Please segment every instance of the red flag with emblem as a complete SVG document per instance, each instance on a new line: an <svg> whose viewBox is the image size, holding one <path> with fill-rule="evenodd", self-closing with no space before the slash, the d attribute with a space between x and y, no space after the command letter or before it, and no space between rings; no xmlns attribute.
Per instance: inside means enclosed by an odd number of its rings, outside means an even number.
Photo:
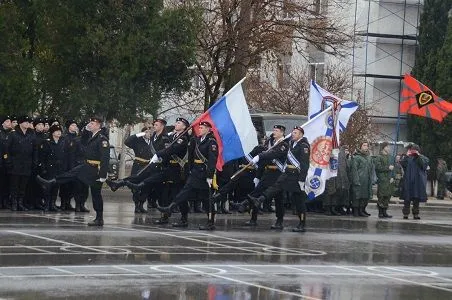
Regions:
<svg viewBox="0 0 452 300"><path fill-rule="evenodd" d="M452 103L440 98L432 92L429 88L418 81L409 74L404 74L402 93L402 98L400 104L400 113L406 113L434 119L440 122L452 111Z"/></svg>

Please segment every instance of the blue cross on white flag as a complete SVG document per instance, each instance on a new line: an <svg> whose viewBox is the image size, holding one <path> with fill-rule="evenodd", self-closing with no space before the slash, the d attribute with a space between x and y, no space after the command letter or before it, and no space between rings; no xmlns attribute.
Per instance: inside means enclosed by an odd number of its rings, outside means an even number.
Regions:
<svg viewBox="0 0 452 300"><path fill-rule="evenodd" d="M334 116L332 106L330 106L315 117L303 125L305 136L308 140L311 148L310 155L310 165L305 182L305 191L310 201L324 192L326 180L335 175L334 175L337 168L337 159L335 160L333 153L333 148Z"/></svg>
<svg viewBox="0 0 452 300"><path fill-rule="evenodd" d="M332 106L335 103L337 103L336 112L338 115L337 119L338 121L338 126L336 126L336 131L335 138L336 136L337 148L340 144L339 137L340 136L340 132L344 132L347 126L349 120L352 114L356 111L358 107L358 103L353 101L343 100L330 93L318 85L312 79L310 87L308 114L309 119L311 119L318 115L322 111L328 107Z"/></svg>

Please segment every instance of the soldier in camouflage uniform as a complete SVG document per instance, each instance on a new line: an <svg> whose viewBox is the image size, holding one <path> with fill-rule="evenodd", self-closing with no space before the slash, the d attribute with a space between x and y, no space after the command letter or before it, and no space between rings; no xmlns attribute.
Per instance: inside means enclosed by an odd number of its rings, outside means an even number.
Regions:
<svg viewBox="0 0 452 300"><path fill-rule="evenodd" d="M391 158L389 154L390 148L388 143L386 142L381 144L382 149L380 155L375 158L374 162L377 179L378 179L377 184L378 184L377 193L378 200L377 204L379 212L378 218L392 218L392 216L387 214L387 211L389 204L390 199L392 195L394 182L394 171L393 173L394 167L391 163Z"/></svg>
<svg viewBox="0 0 452 300"><path fill-rule="evenodd" d="M356 152L352 159L353 190L355 194L352 205L353 209L353 213L355 217L361 216L362 217L366 217L370 216L365 209L369 201L372 197L372 183L373 163L369 151L369 147L367 142L362 142L359 148Z"/></svg>
<svg viewBox="0 0 452 300"><path fill-rule="evenodd" d="M437 173L438 188L437 189L437 199L439 200L443 200L446 195L446 188L447 180L446 176L447 168L447 164L445 160L441 158L438 158Z"/></svg>

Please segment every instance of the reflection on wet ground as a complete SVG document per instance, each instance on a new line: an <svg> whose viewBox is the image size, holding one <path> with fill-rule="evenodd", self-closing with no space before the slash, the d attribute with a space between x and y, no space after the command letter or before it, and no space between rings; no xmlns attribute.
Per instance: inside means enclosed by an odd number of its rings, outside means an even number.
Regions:
<svg viewBox="0 0 452 300"><path fill-rule="evenodd" d="M312 214L308 215L308 232L301 234L289 231L297 219L291 215L286 216L284 232L276 232L269 229L275 215L259 215L258 228L247 228L240 225L249 218L245 215L220 215L217 222L217 231L205 233L197 230L197 225L206 221L203 214L190 215L190 227L186 230L176 230L169 226L157 227L152 222L159 217L155 212L145 215L134 215L127 197L120 195L111 196L105 207L105 228L89 228L84 224L92 217L73 213L52 214L0 212L0 298L19 299L223 299L450 299L452 295L452 239L450 233L452 222L449 210L427 209L421 211L422 221L402 220L400 207L393 207L394 219L381 221L374 216L369 218L333 217Z"/></svg>

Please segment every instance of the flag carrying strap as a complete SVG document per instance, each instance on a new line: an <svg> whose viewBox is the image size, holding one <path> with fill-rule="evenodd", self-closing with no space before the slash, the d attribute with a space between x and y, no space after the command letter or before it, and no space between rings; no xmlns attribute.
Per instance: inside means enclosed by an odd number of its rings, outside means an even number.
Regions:
<svg viewBox="0 0 452 300"><path fill-rule="evenodd" d="M289 162L291 164L296 167L297 170L300 171L300 164L296 157L294 155L291 151L290 148L287 154L287 159ZM286 164L284 166L284 170L285 170L287 166L287 161Z"/></svg>

